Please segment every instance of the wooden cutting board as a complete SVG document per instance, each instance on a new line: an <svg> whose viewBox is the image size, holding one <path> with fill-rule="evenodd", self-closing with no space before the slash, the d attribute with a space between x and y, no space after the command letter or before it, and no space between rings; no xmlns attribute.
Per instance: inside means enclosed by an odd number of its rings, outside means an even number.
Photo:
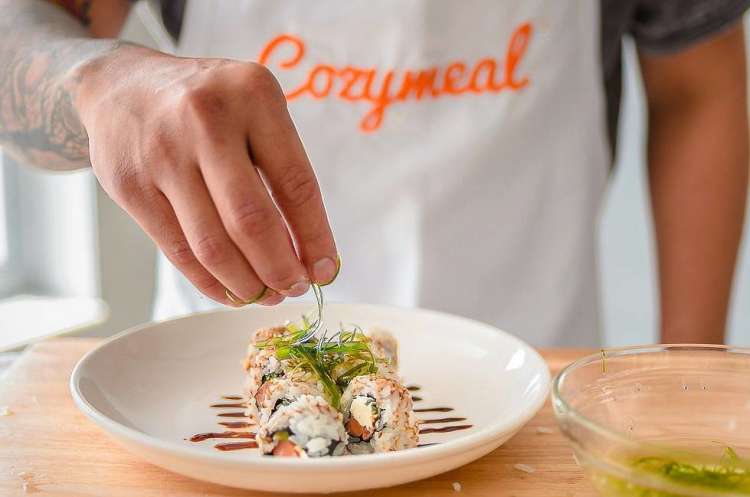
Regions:
<svg viewBox="0 0 750 497"><path fill-rule="evenodd" d="M104 432L86 419L74 406L68 387L70 372L81 356L100 342L96 339L65 338L43 342L29 348L0 381L0 413L7 407L10 415L0 416L0 496L32 496L181 497L277 495L233 489L195 480L166 471L142 461L115 445ZM358 493L369 497L442 496L583 497L596 495L573 459L571 450L557 429L549 401L536 417L505 445L479 460L461 468L426 480L391 488ZM543 351L553 373L588 351L559 349ZM519 463L534 471L529 473L517 468ZM454 481L460 485L460 491L454 490Z"/></svg>

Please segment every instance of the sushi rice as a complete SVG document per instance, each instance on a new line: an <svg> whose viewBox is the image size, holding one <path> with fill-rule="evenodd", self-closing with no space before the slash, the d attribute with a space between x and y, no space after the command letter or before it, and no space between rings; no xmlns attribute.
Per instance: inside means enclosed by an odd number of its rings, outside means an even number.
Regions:
<svg viewBox="0 0 750 497"><path fill-rule="evenodd" d="M253 398L249 400L246 414L251 420L257 424L267 423L269 419L279 408L292 403L303 395L321 396L321 389L317 383L309 381L296 380L291 378L277 377L264 382L255 394Z"/></svg>
<svg viewBox="0 0 750 497"><path fill-rule="evenodd" d="M398 348L398 343L395 337L387 330L380 328L371 328L366 334L369 339L369 343L371 351L376 357L385 361L393 370L397 370L399 365Z"/></svg>
<svg viewBox="0 0 750 497"><path fill-rule="evenodd" d="M348 437L343 425L342 413L332 407L321 397L309 395L301 395L298 399L287 405L281 407L271 415L267 423L261 424L255 439L263 454L292 457L321 457L343 455L346 449Z"/></svg>
<svg viewBox="0 0 750 497"><path fill-rule="evenodd" d="M346 429L350 437L348 448L352 454L395 451L418 446L418 424L414 414L411 394L406 388L395 380L374 375L367 375L354 378L347 387L342 397L342 410Z"/></svg>
<svg viewBox="0 0 750 497"><path fill-rule="evenodd" d="M276 358L274 349L271 347L265 347L261 348L257 345L273 338L284 335L287 331L285 327L263 328L256 330L252 335L243 364L246 374L244 389L245 396L249 399L253 398L263 383L271 378L284 376L285 372L283 363Z"/></svg>

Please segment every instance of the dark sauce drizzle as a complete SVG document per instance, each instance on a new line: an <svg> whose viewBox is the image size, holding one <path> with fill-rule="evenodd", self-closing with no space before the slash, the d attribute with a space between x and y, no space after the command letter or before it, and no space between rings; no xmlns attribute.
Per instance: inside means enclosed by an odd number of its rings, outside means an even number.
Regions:
<svg viewBox="0 0 750 497"><path fill-rule="evenodd" d="M249 427L255 425L253 423L242 421L238 421L240 422L219 422L218 424L227 428L233 429L240 428L244 428Z"/></svg>
<svg viewBox="0 0 750 497"><path fill-rule="evenodd" d="M447 426L439 428L430 428L422 429L418 432L421 434L436 433L444 433L462 430L469 429L474 425L466 424L468 425L459 425Z"/></svg>
<svg viewBox="0 0 750 497"><path fill-rule="evenodd" d="M414 409L413 411L417 413L432 412L450 412L454 410L453 408L449 407L436 407L432 408L422 408Z"/></svg>
<svg viewBox="0 0 750 497"><path fill-rule="evenodd" d="M233 451L247 449L254 449L258 447L254 433L243 431L226 431L222 432L201 433L194 435L188 440L192 442L199 442L211 439L251 439L247 441L214 444L215 448L221 451ZM444 433L468 429L474 425L468 424L454 425L436 428L425 428L420 430L419 434ZM419 421L423 424L430 424L451 423L465 421L465 417L447 417ZM255 425L251 422L245 421L232 422L228 421L217 423L229 429L249 428ZM414 409L414 413L440 412L442 413L454 411L452 407L430 407ZM245 407L244 401L234 403L222 403L210 404L211 408L241 408ZM247 418L244 412L224 412L216 415L220 417ZM235 401L244 400L241 395L223 395L220 399ZM405 387L411 392L419 391L421 387L417 385L409 385ZM419 444L418 447L426 447L439 444L436 442ZM423 401L422 397L412 395L412 400L416 402Z"/></svg>
<svg viewBox="0 0 750 497"><path fill-rule="evenodd" d="M194 435L189 439L192 442L198 442L210 439L225 438L242 438L255 439L255 434L247 432L241 432L227 431L225 432L218 432L202 433Z"/></svg>
<svg viewBox="0 0 750 497"><path fill-rule="evenodd" d="M447 417L445 418L441 418L424 420L420 420L420 424L429 424L450 423L455 422L466 421L467 418L463 417Z"/></svg>
<svg viewBox="0 0 750 497"><path fill-rule="evenodd" d="M245 442L226 443L216 444L214 447L219 450L224 451L232 451L246 449L254 449L259 447L255 441L249 441Z"/></svg>

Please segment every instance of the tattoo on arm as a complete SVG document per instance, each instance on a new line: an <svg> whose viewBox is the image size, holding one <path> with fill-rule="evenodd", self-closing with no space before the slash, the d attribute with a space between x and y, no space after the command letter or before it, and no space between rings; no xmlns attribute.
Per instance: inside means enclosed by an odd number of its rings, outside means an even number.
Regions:
<svg viewBox="0 0 750 497"><path fill-rule="evenodd" d="M76 67L94 57L115 49L121 42L114 40L96 40L89 38L85 28L61 8L43 0L0 0L0 32L7 33L0 48L0 146L20 161L51 169L73 169L89 166L88 137L73 105L78 82L74 76Z"/></svg>

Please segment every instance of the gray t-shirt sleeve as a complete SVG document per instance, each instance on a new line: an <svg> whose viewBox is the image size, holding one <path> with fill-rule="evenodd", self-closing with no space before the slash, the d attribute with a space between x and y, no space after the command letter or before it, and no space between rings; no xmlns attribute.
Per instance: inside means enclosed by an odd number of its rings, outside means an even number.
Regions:
<svg viewBox="0 0 750 497"><path fill-rule="evenodd" d="M640 49L647 53L668 53L681 50L692 44L725 30L741 19L744 12L750 5L750 0L638 0L633 13L629 30Z"/></svg>

